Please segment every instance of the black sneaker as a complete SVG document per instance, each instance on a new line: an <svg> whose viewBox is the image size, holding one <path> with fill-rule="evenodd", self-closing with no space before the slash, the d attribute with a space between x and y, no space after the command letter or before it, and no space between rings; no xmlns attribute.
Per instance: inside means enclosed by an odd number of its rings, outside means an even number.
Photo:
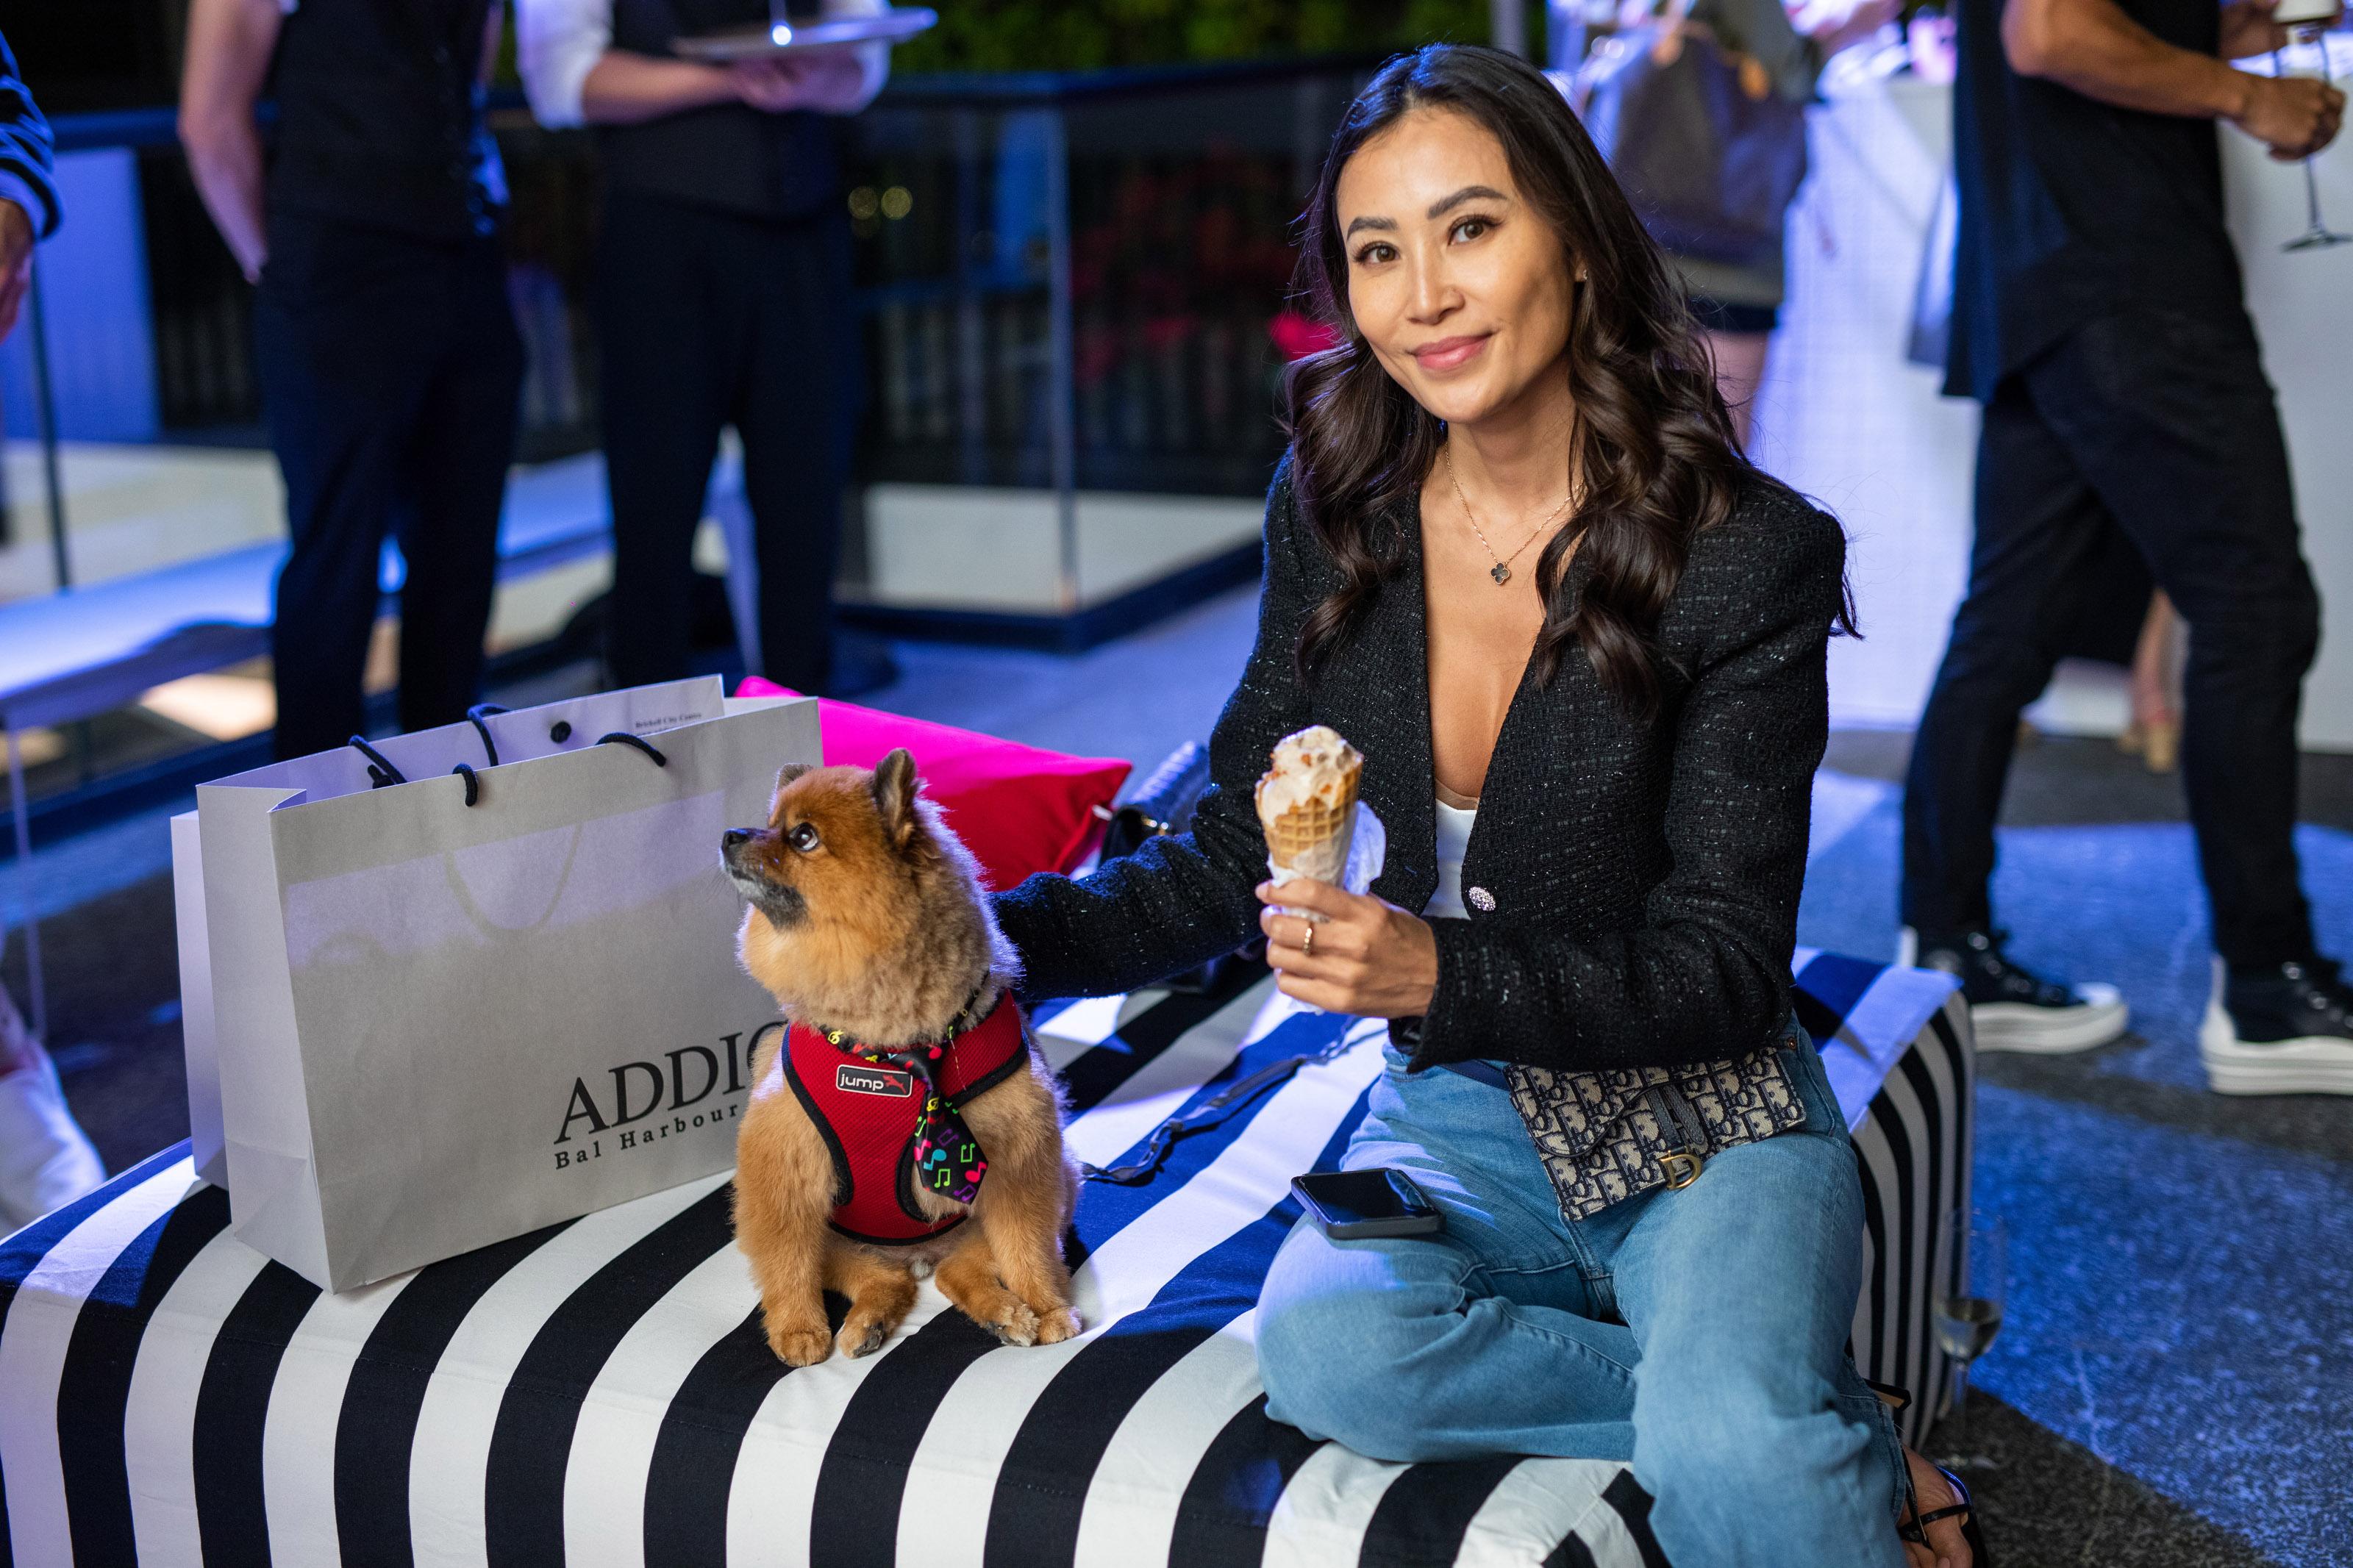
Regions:
<svg viewBox="0 0 2353 1568"><path fill-rule="evenodd" d="M2128 1010L2115 986L2094 984L2065 986L2040 979L2003 955L2007 932L1978 931L1921 936L1907 926L1902 932L1898 963L1941 971L1961 978L1963 997L1970 1005L1977 1050L2061 1055L2088 1049L2114 1041L2126 1031Z"/></svg>
<svg viewBox="0 0 2353 1568"><path fill-rule="evenodd" d="M2200 1032L2200 1052L2212 1089L2223 1094L2353 1093L2353 986L2346 985L2338 963L2318 957L2257 971L2228 969L2217 959L2214 988Z"/></svg>

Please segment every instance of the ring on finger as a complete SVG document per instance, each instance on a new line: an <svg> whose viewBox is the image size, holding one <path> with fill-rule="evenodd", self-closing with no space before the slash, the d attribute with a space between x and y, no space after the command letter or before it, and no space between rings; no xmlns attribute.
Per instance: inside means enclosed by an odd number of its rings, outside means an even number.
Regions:
<svg viewBox="0 0 2353 1568"><path fill-rule="evenodd" d="M1312 956L1313 941L1315 933L1315 925L1311 921L1306 922L1301 943L1302 956Z"/></svg>

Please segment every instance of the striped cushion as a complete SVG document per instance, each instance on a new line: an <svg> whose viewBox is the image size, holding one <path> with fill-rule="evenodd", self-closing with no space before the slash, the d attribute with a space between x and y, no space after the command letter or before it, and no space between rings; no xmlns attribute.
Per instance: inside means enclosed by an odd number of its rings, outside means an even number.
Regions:
<svg viewBox="0 0 2353 1568"><path fill-rule="evenodd" d="M883 1353L790 1373L765 1350L746 1268L730 1243L725 1183L707 1179L343 1295L328 1296L229 1238L225 1194L195 1182L183 1145L0 1245L0 1564L236 1563L396 1564L890 1564L907 1553L980 1564L1574 1563L1651 1568L1646 1497L1614 1463L1512 1458L1410 1466L1375 1463L1266 1420L1250 1342L1258 1284L1292 1217L1290 1176L1336 1161L1378 1068L1378 1025L1268 1007L1264 979L1237 995L1148 994L1072 1005L1040 1028L1079 1108L1070 1140L1084 1159L1113 1163L1171 1112L1273 1058L1345 1047L1184 1143L1148 1186L1088 1185L1075 1222L1081 1339L1052 1348L1003 1350L930 1290ZM1872 1262L1855 1345L1873 1375L1939 1388L1924 1331L1933 1225L1960 1193L1968 1138L1967 1026L1935 979L1804 954L1805 1007L1859 1133Z"/></svg>

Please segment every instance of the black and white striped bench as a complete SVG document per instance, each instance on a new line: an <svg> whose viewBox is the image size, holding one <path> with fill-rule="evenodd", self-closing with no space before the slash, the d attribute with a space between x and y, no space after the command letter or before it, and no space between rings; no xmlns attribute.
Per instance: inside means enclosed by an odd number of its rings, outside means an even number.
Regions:
<svg viewBox="0 0 2353 1568"><path fill-rule="evenodd" d="M693 1566L701 1563L1040 1568L1054 1564L1660 1564L1642 1492L1615 1463L1510 1458L1400 1467L1368 1460L1266 1420L1252 1357L1253 1309L1263 1273L1293 1216L1289 1178L1338 1158L1379 1067L1377 1024L1289 1011L1262 978L1234 996L1149 994L1071 1005L1040 1027L1073 1092L1075 1151L1100 1164L1130 1153L1165 1117L1275 1058L1349 1043L1175 1149L1146 1186L1088 1185L1075 1220L1081 1339L1052 1348L1006 1350L926 1290L913 1317L882 1353L790 1373L766 1351L720 1177L690 1184L341 1296L326 1295L229 1237L226 1194L195 1182L183 1145L0 1246L0 1562L35 1568L119 1563ZM1801 952L1799 1014L1823 1044L1864 1170L1870 1255L1853 1342L1867 1373L1942 1401L1945 1374L1926 1335L1929 1282L1942 1260L1941 1217L1966 1196L1971 1075L1967 1020L1942 977Z"/></svg>

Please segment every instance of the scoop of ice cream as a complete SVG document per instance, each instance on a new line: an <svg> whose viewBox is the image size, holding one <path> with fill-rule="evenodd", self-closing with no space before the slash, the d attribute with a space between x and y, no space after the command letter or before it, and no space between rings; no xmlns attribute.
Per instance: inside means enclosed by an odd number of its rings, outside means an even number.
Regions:
<svg viewBox="0 0 2353 1568"><path fill-rule="evenodd" d="M1317 724L1287 736L1272 749L1270 770L1261 777L1256 791L1256 805L1262 821L1270 821L1291 810L1311 804L1333 808L1352 802L1364 759L1347 742L1330 727Z"/></svg>

